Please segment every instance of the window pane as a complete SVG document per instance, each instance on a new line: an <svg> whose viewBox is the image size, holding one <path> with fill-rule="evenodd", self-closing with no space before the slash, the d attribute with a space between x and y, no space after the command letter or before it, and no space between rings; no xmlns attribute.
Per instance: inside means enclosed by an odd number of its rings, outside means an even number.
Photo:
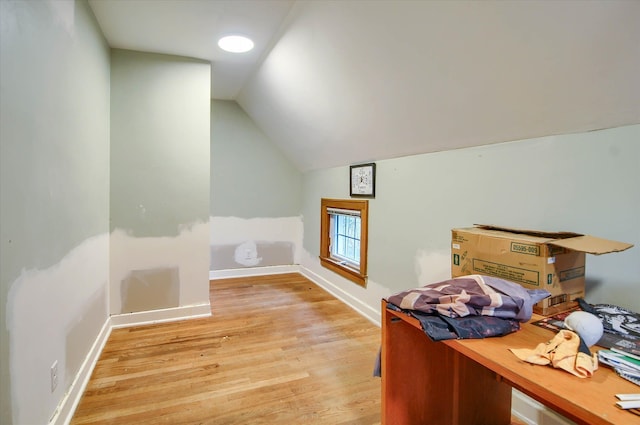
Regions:
<svg viewBox="0 0 640 425"><path fill-rule="evenodd" d="M368 230L368 201L340 199L323 199L321 201L322 210L321 223L321 240L320 259L322 266L327 268L360 285L366 284L367 264L366 256L364 258L366 248L360 241L361 236L365 238Z"/></svg>
<svg viewBox="0 0 640 425"><path fill-rule="evenodd" d="M340 215L336 215L338 222L338 233L341 234L345 234L345 218L347 217Z"/></svg>
<svg viewBox="0 0 640 425"><path fill-rule="evenodd" d="M332 213L329 217L330 217L329 249L331 256L337 252L337 237L338 233L337 228L338 222L337 224L338 217Z"/></svg>
<svg viewBox="0 0 640 425"><path fill-rule="evenodd" d="M337 214L332 214L331 218L333 222L333 229L331 247L331 254L341 259L347 260L357 265L360 263L360 217Z"/></svg>
<svg viewBox="0 0 640 425"><path fill-rule="evenodd" d="M356 228L356 217L349 217L348 236L353 237L351 238L356 237L355 226Z"/></svg>
<svg viewBox="0 0 640 425"><path fill-rule="evenodd" d="M355 253L354 240L350 238L348 239L347 239L345 256L353 261L355 258Z"/></svg>
<svg viewBox="0 0 640 425"><path fill-rule="evenodd" d="M337 246L336 253L339 255L344 256L345 254L346 244L345 237L341 235L340 234L337 238L338 243Z"/></svg>

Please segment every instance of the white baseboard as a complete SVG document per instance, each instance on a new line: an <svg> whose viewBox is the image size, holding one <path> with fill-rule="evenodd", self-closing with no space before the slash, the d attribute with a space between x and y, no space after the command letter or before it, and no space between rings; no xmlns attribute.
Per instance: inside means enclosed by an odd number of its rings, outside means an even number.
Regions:
<svg viewBox="0 0 640 425"><path fill-rule="evenodd" d="M68 425L71 420L85 390L95 366L112 330L118 328L173 321L211 316L211 307L209 303L167 309L115 315L107 319L70 387L48 425ZM359 300L346 292L333 283L303 266L293 265L291 266L280 266L210 271L210 280L227 278L289 273L298 272L346 304L376 325L381 326L380 315L375 309ZM512 413L515 417L529 425L569 425L573 423L524 394L514 389L512 393Z"/></svg>
<svg viewBox="0 0 640 425"><path fill-rule="evenodd" d="M94 342L89 352L81 366L72 383L59 405L54 415L49 422L50 425L65 425L69 424L86 388L96 364L110 335L112 329L110 321L108 317Z"/></svg>
<svg viewBox="0 0 640 425"><path fill-rule="evenodd" d="M575 425L575 423L563 417L540 403L517 390L513 389L512 392L512 415L528 425Z"/></svg>
<svg viewBox="0 0 640 425"><path fill-rule="evenodd" d="M94 369L112 330L118 328L189 319L211 316L210 302L201 304L166 309L127 314L113 315L106 320L102 328L69 389L63 398L53 416L49 421L49 425L69 425L88 383Z"/></svg>
<svg viewBox="0 0 640 425"><path fill-rule="evenodd" d="M209 279L212 280L228 278L232 278L252 276L292 273L300 272L300 266L296 265L283 265L279 266L256 267L234 269L214 270L209 271Z"/></svg>
<svg viewBox="0 0 640 425"><path fill-rule="evenodd" d="M111 316L111 325L113 329L127 327L167 322L211 316L211 307L209 302L205 303L166 309L155 310L114 315Z"/></svg>
<svg viewBox="0 0 640 425"><path fill-rule="evenodd" d="M299 273L306 277L314 283L333 295L379 327L381 324L379 312L364 303L346 292L331 282L303 266L299 265L284 265L282 266L277 266L231 269L210 271L209 276L210 280L222 279L275 274L294 273Z"/></svg>
<svg viewBox="0 0 640 425"><path fill-rule="evenodd" d="M300 266L300 273L325 290L349 306L364 317L366 318L379 327L381 326L381 322L380 313L375 309L340 288L332 282L305 267Z"/></svg>
<svg viewBox="0 0 640 425"><path fill-rule="evenodd" d="M568 420L520 391L512 389L512 414L520 420L529 425L575 425L574 422ZM381 320L379 312L370 306L340 288L334 283L326 279L314 272L300 265L300 273L345 303L366 318L378 326L381 327Z"/></svg>

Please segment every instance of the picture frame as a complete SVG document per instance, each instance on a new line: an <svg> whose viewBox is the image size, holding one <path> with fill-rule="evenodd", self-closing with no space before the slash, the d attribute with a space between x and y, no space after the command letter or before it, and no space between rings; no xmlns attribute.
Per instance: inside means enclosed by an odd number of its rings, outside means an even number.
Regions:
<svg viewBox="0 0 640 425"><path fill-rule="evenodd" d="M366 163L364 164L350 165L350 176L349 180L350 188L350 197L364 197L375 198L376 168L376 163Z"/></svg>

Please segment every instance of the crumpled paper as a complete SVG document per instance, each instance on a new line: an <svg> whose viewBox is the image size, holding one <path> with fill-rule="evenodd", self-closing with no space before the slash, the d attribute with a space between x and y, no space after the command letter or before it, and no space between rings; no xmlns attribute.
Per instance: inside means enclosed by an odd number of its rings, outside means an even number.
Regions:
<svg viewBox="0 0 640 425"><path fill-rule="evenodd" d="M556 368L560 368L572 374L581 378L591 377L598 367L598 363L597 354L591 354L587 347L586 352L580 350L580 337L574 332L567 330L562 330L557 333L555 337L547 342L538 344L535 349L528 349L524 348L516 349L508 349L521 360L538 365L551 365Z"/></svg>

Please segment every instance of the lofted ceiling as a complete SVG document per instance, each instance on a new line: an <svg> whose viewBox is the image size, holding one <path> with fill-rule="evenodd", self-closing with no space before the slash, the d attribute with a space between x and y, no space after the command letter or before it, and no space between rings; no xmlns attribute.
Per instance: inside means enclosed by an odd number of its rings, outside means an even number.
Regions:
<svg viewBox="0 0 640 425"><path fill-rule="evenodd" d="M273 41L277 40L276 35L294 2L289 0L88 0L110 47L124 49L191 57L212 62L212 98L234 100L262 58L269 50ZM241 34L253 39L255 47L251 52L239 54L225 52L217 46L218 39L229 34Z"/></svg>
<svg viewBox="0 0 640 425"><path fill-rule="evenodd" d="M542 136L569 133L640 123L640 0L531 0L527 1L479 0L440 1L436 0L127 0L88 0L110 47L202 58L212 63L212 99L234 99L278 147L303 171ZM230 33L247 34L257 43L254 52L236 55L223 52L215 45L219 36Z"/></svg>

